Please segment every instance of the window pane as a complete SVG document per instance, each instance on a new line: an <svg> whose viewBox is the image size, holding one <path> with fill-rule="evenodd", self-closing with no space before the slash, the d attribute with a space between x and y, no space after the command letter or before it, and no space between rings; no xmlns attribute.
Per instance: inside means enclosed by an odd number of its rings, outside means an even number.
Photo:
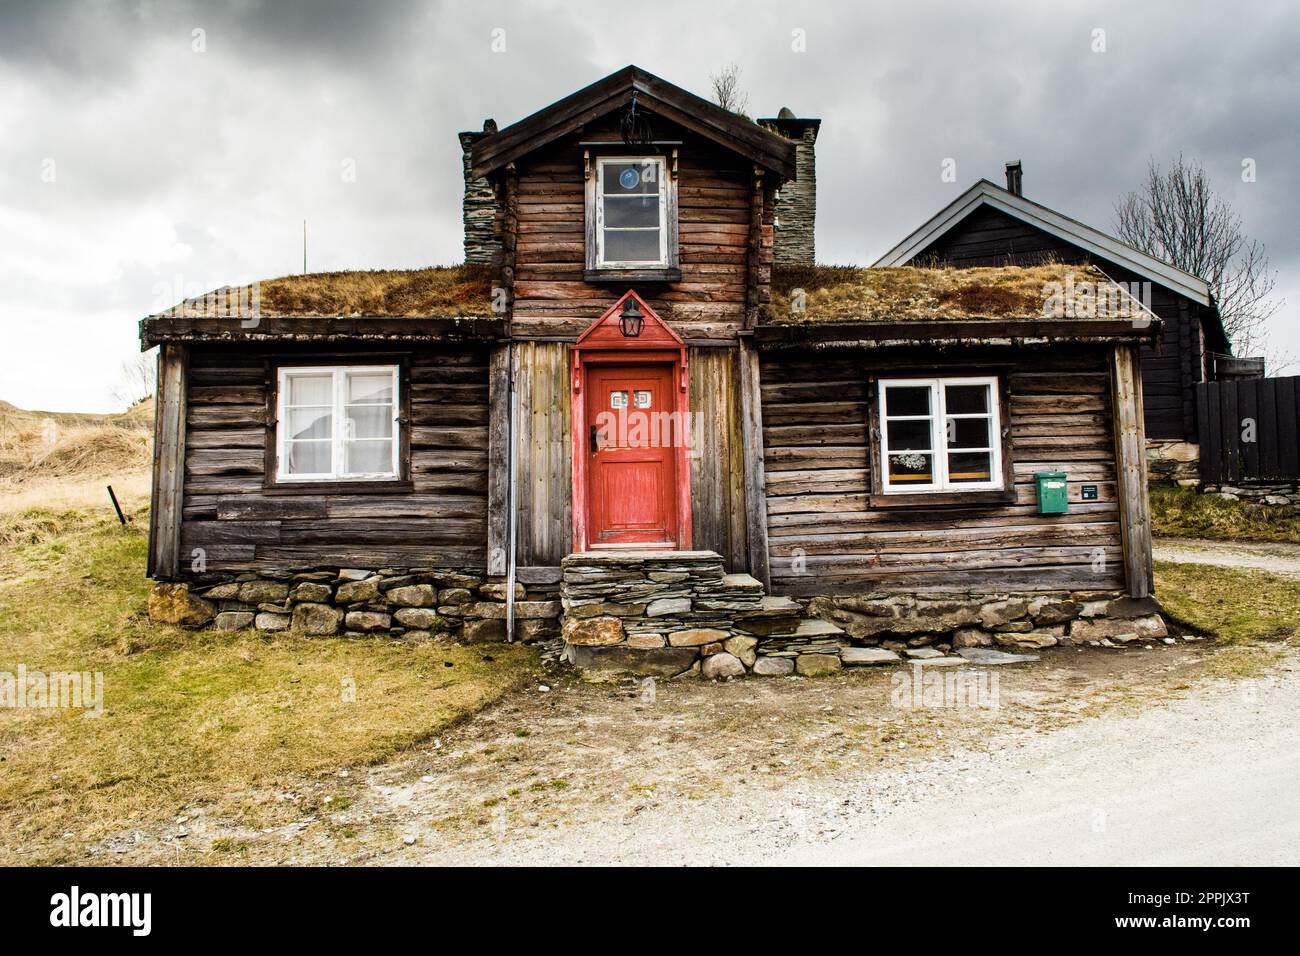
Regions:
<svg viewBox="0 0 1300 956"><path fill-rule="evenodd" d="M611 162L603 165L602 193L606 196L641 194L656 195L659 190L660 168L656 162L632 161L630 162Z"/></svg>
<svg viewBox="0 0 1300 956"><path fill-rule="evenodd" d="M887 442L891 451L919 450L926 451L931 450L931 420L892 420L887 422Z"/></svg>
<svg viewBox="0 0 1300 956"><path fill-rule="evenodd" d="M955 448L987 448L991 447L989 440L989 418L948 418L948 446Z"/></svg>
<svg viewBox="0 0 1300 956"><path fill-rule="evenodd" d="M989 397L990 387L986 385L946 385L945 397L946 411L952 414L983 413L989 412Z"/></svg>
<svg viewBox="0 0 1300 956"><path fill-rule="evenodd" d="M331 405L333 401L332 374L322 375L291 375L286 378L287 394L286 404L293 406Z"/></svg>
<svg viewBox="0 0 1300 956"><path fill-rule="evenodd" d="M352 474L369 473L392 474L392 441L349 441L345 443L346 473Z"/></svg>
<svg viewBox="0 0 1300 956"><path fill-rule="evenodd" d="M623 232L606 230L603 257L606 262L660 262L660 234L658 230L651 231Z"/></svg>
<svg viewBox="0 0 1300 956"><path fill-rule="evenodd" d="M347 402L352 403L391 403L393 399L392 376L388 374L353 373L348 376L348 393Z"/></svg>
<svg viewBox="0 0 1300 956"><path fill-rule="evenodd" d="M886 391L886 416L927 415L931 414L930 401L930 388L926 386L887 386Z"/></svg>
<svg viewBox="0 0 1300 956"><path fill-rule="evenodd" d="M393 413L390 405L349 406L346 415L346 428L345 437L350 439L387 438L392 435Z"/></svg>
<svg viewBox="0 0 1300 956"><path fill-rule="evenodd" d="M961 452L948 455L949 480L953 483L991 482L992 478L990 452Z"/></svg>
<svg viewBox="0 0 1300 956"><path fill-rule="evenodd" d="M288 411L288 439L329 439L332 434L332 414L329 409L307 408L299 408Z"/></svg>
<svg viewBox="0 0 1300 956"><path fill-rule="evenodd" d="M659 224L659 197L632 196L634 197L606 197L604 209L604 226L609 227L657 228Z"/></svg>
<svg viewBox="0 0 1300 956"><path fill-rule="evenodd" d="M286 474L326 474L330 472L331 445L330 441L304 441L302 442L288 442L286 448Z"/></svg>
<svg viewBox="0 0 1300 956"><path fill-rule="evenodd" d="M891 453L888 457L888 480L890 484L928 484L934 481L932 455L913 452Z"/></svg>

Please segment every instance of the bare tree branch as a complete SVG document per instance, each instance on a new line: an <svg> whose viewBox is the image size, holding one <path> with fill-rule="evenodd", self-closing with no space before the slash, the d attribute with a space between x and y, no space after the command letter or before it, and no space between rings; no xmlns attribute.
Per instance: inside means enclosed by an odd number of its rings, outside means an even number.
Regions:
<svg viewBox="0 0 1300 956"><path fill-rule="evenodd" d="M123 362L120 383L111 392L113 398L129 408L153 396L155 392L156 382L156 359L153 353L143 353L132 360Z"/></svg>
<svg viewBox="0 0 1300 956"><path fill-rule="evenodd" d="M717 105L724 109L745 117L748 106L748 94L740 89L740 68L734 62L711 75L710 79L713 98Z"/></svg>
<svg viewBox="0 0 1300 956"><path fill-rule="evenodd" d="M1115 230L1118 236L1133 246L1201 278L1209 285L1235 353L1246 356L1267 346L1267 321L1283 304L1271 298L1277 282L1262 244L1245 236L1240 218L1228 203L1214 192L1201 163L1180 156L1166 171L1152 159L1141 187L1120 197L1115 206Z"/></svg>

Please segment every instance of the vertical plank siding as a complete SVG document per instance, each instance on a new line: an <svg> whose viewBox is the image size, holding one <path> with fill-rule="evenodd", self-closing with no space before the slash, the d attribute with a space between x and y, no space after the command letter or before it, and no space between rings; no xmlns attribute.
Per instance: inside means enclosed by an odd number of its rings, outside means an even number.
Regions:
<svg viewBox="0 0 1300 956"><path fill-rule="evenodd" d="M932 356L877 355L867 352L761 353L763 431L772 590L797 595L862 590L986 587L1055 588L1119 588L1123 575L1107 350L1081 347L1068 356L1052 351L1011 353L988 351L946 355L951 369L963 363L1002 363L1010 400L1003 421L1010 430L1014 502L938 509L872 508L870 458L878 445L868 433L869 376L926 374L916 363L934 360ZM1066 470L1071 510L1066 515L1038 515L1034 474L1044 470ZM1098 501L1081 501L1081 485L1098 485Z"/></svg>
<svg viewBox="0 0 1300 956"><path fill-rule="evenodd" d="M1204 482L1233 483L1255 481L1294 481L1300 478L1300 377L1276 377L1272 378L1231 380L1201 384L1194 389L1199 416L1200 476Z"/></svg>
<svg viewBox="0 0 1300 956"><path fill-rule="evenodd" d="M563 343L541 342L515 342L515 385L519 409L519 433L516 438L519 539L517 558L519 566L559 566L561 559L572 551L572 464L570 371L567 346Z"/></svg>
<svg viewBox="0 0 1300 956"><path fill-rule="evenodd" d="M283 569L328 565L354 567L417 566L482 567L486 561L488 469L488 349L450 345L406 354L410 364L410 484L400 489L351 493L331 489L303 494L266 488L269 401L267 353L246 348L195 346L191 353L185 442L183 518L180 531L182 560L187 565L195 549L200 549L208 571ZM398 361L401 357L349 344L343 362ZM281 354L285 365L318 353Z"/></svg>
<svg viewBox="0 0 1300 956"><path fill-rule="evenodd" d="M189 350L184 344L166 344L160 347L157 362L154 446L150 519L150 543L147 566L149 576L164 580L178 577L181 570L181 535L185 469L187 389Z"/></svg>
<svg viewBox="0 0 1300 956"><path fill-rule="evenodd" d="M747 455L742 437L735 349L697 348L689 352L689 394L691 413L691 476L693 549L715 551L722 555L729 571L748 570L743 479Z"/></svg>
<svg viewBox="0 0 1300 956"><path fill-rule="evenodd" d="M1116 491L1120 509L1120 525L1126 585L1132 598L1143 598L1149 595L1153 584L1151 532L1146 472L1141 377L1137 347L1122 344L1113 348L1111 354L1111 380L1114 436L1116 455L1117 483Z"/></svg>

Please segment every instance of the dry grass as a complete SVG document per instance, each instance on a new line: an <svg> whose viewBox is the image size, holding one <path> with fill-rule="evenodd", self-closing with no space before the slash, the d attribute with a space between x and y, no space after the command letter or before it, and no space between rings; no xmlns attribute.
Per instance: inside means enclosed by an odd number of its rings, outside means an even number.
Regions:
<svg viewBox="0 0 1300 956"><path fill-rule="evenodd" d="M344 271L280 277L259 283L258 312L263 317L329 317L333 316L398 317L490 317L492 313L491 268L479 264L407 270ZM248 287L238 288L226 287L201 298L188 300L165 312L163 316L218 315L237 317L248 313L252 299Z"/></svg>
<svg viewBox="0 0 1300 956"><path fill-rule="evenodd" d="M98 671L104 674L104 713L95 719L74 711L0 709L0 862L86 862L76 844L174 817L187 808L205 807L251 829L286 822L311 811L295 801L277 801L276 788L333 775L343 768L378 762L416 745L511 689L532 670L534 655L524 647L407 646L379 640L314 639L189 632L150 623L144 613L148 584L143 575L145 540L141 528L86 518L62 524L49 539L16 547L23 561L42 572L0 583L0 672L15 673L20 662L31 670Z"/></svg>
<svg viewBox="0 0 1300 956"><path fill-rule="evenodd" d="M1223 644L1244 644L1255 640L1292 638L1300 631L1300 581L1261 572L1187 563L1155 562L1156 595L1166 613L1179 624L1197 633L1212 635Z"/></svg>
<svg viewBox="0 0 1300 956"><path fill-rule="evenodd" d="M1049 291L1054 283L1074 290L1070 305L1078 317L1107 317L1117 305L1104 295L1093 296L1091 283L1110 288L1109 280L1090 266L1051 263L1031 267L943 268L902 267L862 268L847 266L779 267L773 268L771 303L766 307L765 320L774 323L968 319L1050 318ZM801 288L805 298L803 311L793 308L792 292Z"/></svg>
<svg viewBox="0 0 1300 956"><path fill-rule="evenodd" d="M148 507L152 404L146 403L121 416L98 416L18 411L11 406L0 407L0 549L0 574L12 574L21 565L11 547L21 544L40 544L89 521L114 514L105 486L111 484L128 518Z"/></svg>
<svg viewBox="0 0 1300 956"><path fill-rule="evenodd" d="M1230 501L1194 490L1167 485L1152 485L1150 492L1152 531L1158 536L1202 538L1231 541L1300 542L1300 516L1285 513L1282 509L1239 501Z"/></svg>

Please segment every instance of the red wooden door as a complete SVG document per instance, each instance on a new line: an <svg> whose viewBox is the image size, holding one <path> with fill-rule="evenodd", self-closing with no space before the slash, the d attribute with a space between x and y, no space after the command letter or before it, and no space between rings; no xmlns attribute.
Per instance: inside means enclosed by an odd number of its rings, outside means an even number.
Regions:
<svg viewBox="0 0 1300 956"><path fill-rule="evenodd" d="M673 412L672 369L670 365L594 365L588 367L586 420L589 430L581 450L587 455L588 495L588 538L591 547L633 546L675 548L677 536L674 438L676 431Z"/></svg>

